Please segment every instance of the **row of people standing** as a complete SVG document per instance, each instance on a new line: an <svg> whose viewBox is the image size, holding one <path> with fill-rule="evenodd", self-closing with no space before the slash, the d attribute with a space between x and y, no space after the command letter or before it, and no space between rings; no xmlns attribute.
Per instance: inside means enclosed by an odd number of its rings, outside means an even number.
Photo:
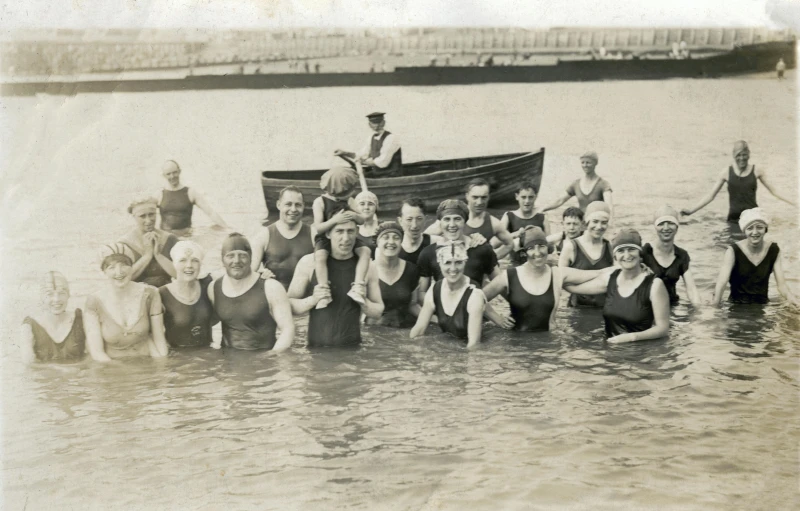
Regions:
<svg viewBox="0 0 800 511"><path fill-rule="evenodd" d="M488 199L488 183L472 183L466 194L468 205L448 203L441 206L438 229L445 236L438 238L421 232L424 224L424 214L420 203L412 200L404 204L398 218L405 226L385 229L378 234L374 214L379 199L370 193L362 193L354 203L360 211L369 210L356 230L364 240L372 240L371 252L375 252L375 241L384 238L399 238L399 250L396 239L389 239L384 243L385 247L377 251L376 261L370 274L372 283L377 285L378 292L372 292L371 304L383 303L379 296L393 293L392 285L402 282L403 291L396 293L390 315L396 318L389 321L399 325L408 325L413 314L426 310L425 304L433 304L435 311L455 310L447 307L447 299L443 298L441 307L435 299L427 300L426 288L430 287L431 278L439 282L449 281L445 276L450 275L456 284L465 282L455 278L457 271L442 272L443 264L457 266L463 255L470 252L482 254L464 259L464 273L473 278L470 289L478 289L485 278L494 278L497 283L486 288L484 300L499 292L510 295L513 288L518 296L524 296L519 290L541 290L542 283L527 279L532 275L541 275L540 257L534 252L557 238L561 246L561 274L565 268L575 267L579 269L596 270L602 269L597 267L581 268L579 261L585 260L594 263L599 260L607 264L612 250L602 238L611 216L611 208L604 200L610 201L610 185L604 184L598 187L599 180L594 172L597 161L596 155L586 154L580 159L587 176L596 180L581 188L580 180L568 188L568 200L570 190L579 198L599 191L605 202L587 205L586 228L572 243L565 243L566 238L576 234L576 229L571 228L562 233L548 237L531 228L544 223L542 215L533 206L536 190L528 184L521 185L517 195L520 209L506 214L499 222L484 211ZM155 210L165 202L162 194L162 200L136 201L130 205L129 211L136 221L136 227L124 236L120 243L109 245L111 259L104 262L102 269L114 283L114 294L107 293L96 300L87 300L87 309L93 317L89 321L92 325L89 330L99 332L113 341L109 351L129 351L136 345L134 352L147 353L156 356L165 353L166 339L155 332L162 329L158 324L159 309L166 310L174 308L164 304L179 295L184 299L176 301L190 306L197 302L193 300L199 289L204 289L210 297L215 291L203 284L182 288L181 276L194 275L194 269L175 268L172 250L178 242L175 236L155 228ZM739 300L766 301L766 283L763 277L755 275L765 267L767 280L771 272L775 274L781 294L794 300L784 281L777 245L762 243L767 227L766 216L759 210L753 210L757 219L742 226L743 231L749 229L756 232L727 252L714 297L716 304L720 301L722 288L730 281L733 299ZM278 204L282 217L266 230L265 236L256 243L256 257L248 253L250 270L262 265L274 268L284 288L289 288L294 276L293 269L304 251L308 250L314 235L312 229L301 223L303 198L298 189L283 192ZM658 213L655 224L660 239L655 247L649 245L639 246L639 255L665 283L669 302L677 301L675 285L680 276L686 281L690 302L698 303L697 292L690 274L688 254L673 245L678 226L678 214L666 208ZM521 249L520 262L526 259L537 272L527 273L528 268L514 269L513 273L498 271L496 254L486 245L464 235L469 230L480 240L487 237L498 245L498 253ZM306 290L317 287L304 298L320 297L313 306L332 298L330 286L310 284L316 276L312 276L305 285ZM158 298L144 290L124 287L126 277L169 289L168 294L163 288ZM567 285L580 285L562 275L554 276L551 269L545 293ZM527 307L521 303L516 309L515 319L519 329L531 329L528 314L518 313ZM362 280L363 295L354 297L352 285L346 294L351 300L366 306L366 278ZM102 297L109 303L123 304L126 314L104 311ZM734 150L738 169L748 166L739 164L747 147L738 142ZM179 180L169 180L168 171L179 167L172 161L165 165L164 173L173 188L180 185ZM145 336L145 311L151 311L151 326L146 344L141 342ZM488 306L487 315L500 325L511 326L513 322L499 318ZM52 284L63 279L51 279L50 294L62 296L65 287ZM441 261L436 249L450 247L450 259ZM574 217L567 215L572 211L577 217L579 209L569 208L565 213L565 225L569 226ZM376 314L377 307L372 307L372 322L383 322L382 314ZM228 285L229 296L241 291L240 287ZM41 323L35 328L31 321L26 320L31 331L36 330L41 333ZM547 307L536 307L528 303L528 310L546 311ZM417 290L410 288L416 275L420 277ZM453 332L462 337L466 336L463 325ZM304 248L291 242L299 234ZM467 302L474 301L479 294L470 291ZM444 284L440 284L432 296L441 295ZM408 307L401 307L409 293L416 296L408 300ZM43 321L57 331L60 323ZM241 270L241 263L232 263L230 270ZM572 287L573 291L584 289L597 290L597 287ZM224 336L232 347L237 342L230 339L232 335ZM736 279L748 282L744 287L737 285ZM339 198L352 195L354 186ZM742 270L748 261L753 268ZM464 252L454 246L463 243ZM200 344L206 344L207 337L203 335ZM758 298L749 297L755 289ZM184 343L180 340L171 344L178 346ZM284 343L275 342L273 346L282 347ZM553 285L558 278L563 286ZM529 296L541 296L541 293L533 292ZM416 259L401 264L403 259ZM215 221L224 222L210 214ZM224 286L224 282L219 280L218 285ZM266 291L263 298L269 301ZM590 280L584 274L582 280ZM464 222L463 226L458 225L460 220ZM285 311L279 316L286 317ZM129 269L125 257L130 262ZM244 291L250 292L251 286ZM32 332L29 337L37 336Z"/></svg>

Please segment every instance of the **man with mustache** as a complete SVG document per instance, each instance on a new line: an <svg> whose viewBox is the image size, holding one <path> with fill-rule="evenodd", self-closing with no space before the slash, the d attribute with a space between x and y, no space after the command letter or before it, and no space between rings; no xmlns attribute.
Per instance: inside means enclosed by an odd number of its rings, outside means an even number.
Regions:
<svg viewBox="0 0 800 511"><path fill-rule="evenodd" d="M254 240L251 267L252 271L258 271L262 264L264 268L263 273L268 276L272 276L282 284L287 290L294 274L295 268L302 257L314 253L314 238L316 234L315 229L301 221L304 211L304 197L301 190L293 185L281 190L277 204L279 219L259 233Z"/></svg>
<svg viewBox="0 0 800 511"><path fill-rule="evenodd" d="M377 319L381 317L384 308L375 267L371 266L367 274L365 303L360 304L351 299L348 294L354 280L358 259L353 252L358 231L358 227L354 220L343 220L326 233L331 242L331 253L327 260L327 264L330 286L318 283L316 279L314 254L306 255L298 262L288 293L292 311L296 316L310 312L307 338L309 347L357 346L361 341L360 325L362 312L369 318ZM323 299L331 300L326 308L317 309L316 304Z"/></svg>
<svg viewBox="0 0 800 511"><path fill-rule="evenodd" d="M246 237L238 233L232 233L222 244L222 259L226 274L209 285L208 294L222 325L222 346L245 350L269 349L280 351L287 349L293 341L295 331L291 308L283 287L278 281L271 279L263 280L251 268L252 250Z"/></svg>

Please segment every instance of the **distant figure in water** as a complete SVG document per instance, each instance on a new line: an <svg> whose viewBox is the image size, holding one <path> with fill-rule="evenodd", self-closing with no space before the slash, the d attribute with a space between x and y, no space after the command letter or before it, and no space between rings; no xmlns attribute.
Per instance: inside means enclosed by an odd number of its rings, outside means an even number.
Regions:
<svg viewBox="0 0 800 511"><path fill-rule="evenodd" d="M783 59L784 58L780 58L776 66L777 78L781 81L784 77L785 69L786 69L786 65Z"/></svg>
<svg viewBox="0 0 800 511"><path fill-rule="evenodd" d="M310 67L308 61L304 62L304 68L306 73L310 73Z"/></svg>
<svg viewBox="0 0 800 511"><path fill-rule="evenodd" d="M315 63L314 69L315 67L315 73L320 73L321 65L319 63Z"/></svg>
<svg viewBox="0 0 800 511"><path fill-rule="evenodd" d="M157 204L161 218L160 228L177 236L184 237L191 235L193 207L196 205L207 214L216 225L227 230L231 230L230 226L214 211L203 196L196 189L185 186L180 182L181 168L175 160L167 160L162 167L162 174L168 185L162 190Z"/></svg>
<svg viewBox="0 0 800 511"><path fill-rule="evenodd" d="M764 169L756 169L755 165L749 164L750 152L747 142L741 140L734 143L733 152L734 164L723 170L719 175L711 191L693 207L681 209L681 215L691 215L712 202L723 185L727 183L729 198L729 205L728 222L738 222L741 213L746 210L758 207L756 200L757 180L761 182L773 196L791 205L796 206L794 202L778 193L769 182Z"/></svg>
<svg viewBox="0 0 800 511"><path fill-rule="evenodd" d="M23 321L21 336L22 359L25 363L58 361L65 362L80 360L84 357L86 339L81 309L69 309L70 290L66 279L60 272L50 271L43 275L40 284L42 311L26 317Z"/></svg>
<svg viewBox="0 0 800 511"><path fill-rule="evenodd" d="M733 244L725 253L716 285L712 305L720 305L726 285L730 285L730 298L731 303L750 304L764 304L769 301L768 292L770 274L774 274L779 293L796 307L800 304L787 285L784 277L779 247L776 242L765 243L764 237L768 231L768 217L759 207L743 211L739 219L739 225L746 238Z"/></svg>

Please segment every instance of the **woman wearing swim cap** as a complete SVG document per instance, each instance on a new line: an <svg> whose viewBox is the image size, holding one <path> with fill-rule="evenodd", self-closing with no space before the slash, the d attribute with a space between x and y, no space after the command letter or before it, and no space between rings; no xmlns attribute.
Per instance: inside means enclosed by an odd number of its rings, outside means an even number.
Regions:
<svg viewBox="0 0 800 511"><path fill-rule="evenodd" d="M377 237L376 236L379 224L376 214L378 205L378 199L376 195L369 191L362 191L355 197L355 201L361 215L364 220L363 224L359 225L359 232L358 236L366 246L370 248L373 258L375 255Z"/></svg>
<svg viewBox="0 0 800 511"><path fill-rule="evenodd" d="M80 360L84 356L86 339L81 309L69 309L70 294L68 282L60 272L50 271L43 275L40 281L40 291L42 310L24 319L21 334L21 344L23 361L27 363L37 362L68 362Z"/></svg>
<svg viewBox="0 0 800 511"><path fill-rule="evenodd" d="M164 326L162 304L158 290L152 286L132 281L133 271L133 262L125 252L123 243L115 243L102 247L100 269L108 279L105 287L87 297L85 309L85 321L88 351L94 360L102 361L131 356L165 357L168 353L168 348L164 335Z"/></svg>
<svg viewBox="0 0 800 511"><path fill-rule="evenodd" d="M678 214L671 206L663 206L656 211L654 217L654 224L658 239L654 246L647 242L643 248L643 261L657 277L663 281L667 289L671 305L675 305L680 301L676 288L678 281L682 278L685 284L689 300L695 306L700 306L700 298L690 267L690 258L687 252L673 243L679 227Z"/></svg>
<svg viewBox="0 0 800 511"><path fill-rule="evenodd" d="M204 250L197 243L190 241L178 241L169 253L177 274L174 281L158 289L164 309L165 338L171 348L196 347L209 347L212 343L211 328L219 321L214 312L213 306L208 295L208 287L212 280L209 274L200 279Z"/></svg>
<svg viewBox="0 0 800 511"><path fill-rule="evenodd" d="M377 319L366 318L367 324L371 324L403 328L408 328L414 325L420 309L416 293L419 279L419 272L416 265L400 258L403 233L402 227L397 222L384 222L379 225L376 235L378 249L376 253L374 264L370 266L370 272L377 272L381 295L384 305L382 317Z"/></svg>
<svg viewBox="0 0 800 511"><path fill-rule="evenodd" d="M797 307L798 301L787 285L784 276L779 248L776 242L765 242L769 221L764 211L758 207L743 211L739 219L739 227L745 235L745 239L737 242L726 250L715 288L712 304L718 306L721 302L726 285L730 284L730 298L731 303L752 304L764 304L769 302L768 291L770 274L774 274L779 293Z"/></svg>
<svg viewBox="0 0 800 511"><path fill-rule="evenodd" d="M599 270L613 266L614 262L610 243L604 237L611 218L611 211L607 203L596 201L588 205L586 209L584 219L586 226L584 233L580 236L564 243L562 251L559 257L559 267L563 269L568 268L574 268L582 270ZM602 307L605 299L603 295L593 296L572 294L568 303L572 307Z"/></svg>
<svg viewBox="0 0 800 511"><path fill-rule="evenodd" d="M613 245L614 260L620 267L581 285L565 287L572 292L586 294L605 293L603 312L605 331L609 343L620 343L656 339L664 337L669 334L669 297L664 283L651 273L647 273L642 267L642 247L641 238L636 230L624 229L614 238Z"/></svg>
<svg viewBox="0 0 800 511"><path fill-rule="evenodd" d="M150 197L135 199L129 206L128 210L135 222L136 226L118 240L125 245L125 253L133 260L132 273L132 281L137 282L142 282L158 288L169 283L175 275L175 269L169 257L171 249L178 241L177 237L156 227L157 200Z"/></svg>
<svg viewBox="0 0 800 511"><path fill-rule="evenodd" d="M729 195L729 205L728 222L737 222L741 214L744 210L758 207L756 200L757 183L759 180L770 193L778 199L791 205L796 206L795 202L779 194L768 181L765 171L749 163L750 151L747 143L742 140L735 142L732 152L734 163L721 172L710 192L693 207L680 210L683 215L690 215L698 211L713 201L719 191L726 182Z"/></svg>
<svg viewBox="0 0 800 511"><path fill-rule="evenodd" d="M483 317L486 300L482 291L474 286L463 272L468 258L466 244L463 240L456 240L445 244L440 244L436 252L437 259L443 278L434 284L426 293L418 319L410 333L412 339L424 334L425 330L435 313L441 330L467 342L467 348L471 349L477 346L481 339Z"/></svg>
<svg viewBox="0 0 800 511"><path fill-rule="evenodd" d="M584 176L570 184L567 188L565 194L548 205L540 209L535 207L535 212L542 213L557 208L565 203L573 196L577 198L579 208L584 211L592 202L599 201L605 202L609 208L609 214L613 215L612 189L610 183L596 174L595 169L599 161L597 153L593 151L589 151L581 155L580 160L581 167L584 173Z"/></svg>

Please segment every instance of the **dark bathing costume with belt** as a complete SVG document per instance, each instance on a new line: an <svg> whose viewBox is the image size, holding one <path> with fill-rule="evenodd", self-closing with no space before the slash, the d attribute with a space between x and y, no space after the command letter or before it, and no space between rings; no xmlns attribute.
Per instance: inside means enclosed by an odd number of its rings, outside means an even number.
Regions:
<svg viewBox="0 0 800 511"><path fill-rule="evenodd" d="M198 280L202 290L198 299L193 305L188 305L179 301L166 286L159 287L159 291L164 309L164 316L165 336L169 346L173 348L190 347L209 347L212 342L211 327L219 321L215 314L214 307L208 295L208 287L212 280L211 275Z"/></svg>
<svg viewBox="0 0 800 511"><path fill-rule="evenodd" d="M470 284L464 292L454 311L452 316L448 315L444 310L441 298L442 287L444 282L440 280L434 284L433 291L433 296L435 308L435 312L442 332L450 334L460 339L464 340L468 340L468 323L469 317L467 309L469 299L475 286Z"/></svg>
<svg viewBox="0 0 800 511"><path fill-rule="evenodd" d="M422 241L419 247L413 252L409 253L401 246L399 257L404 260L412 263L416 265L418 261L419 256L423 249L431 244L431 239L430 235L426 234L422 234Z"/></svg>
<svg viewBox="0 0 800 511"><path fill-rule="evenodd" d="M184 187L176 191L162 189L162 198L159 207L161 218L161 229L169 231L183 230L191 227L192 214L194 205L189 198L189 187Z"/></svg>
<svg viewBox="0 0 800 511"><path fill-rule="evenodd" d="M376 321L368 317L366 323L405 328L413 326L416 319L409 311L409 306L414 290L418 287L419 273L416 265L406 261L403 271L399 279L391 285L379 279L379 284L384 305L384 311L381 318Z"/></svg>
<svg viewBox="0 0 800 511"><path fill-rule="evenodd" d="M603 239L603 246L601 256L596 260L592 260L584 250L578 238L572 240L575 250L575 260L569 267L585 270L600 270L612 266L614 261L610 243L607 239ZM606 299L604 295L583 295L571 294L569 301L569 306L602 307Z"/></svg>
<svg viewBox="0 0 800 511"><path fill-rule="evenodd" d="M605 333L609 338L621 334L645 331L653 326L654 320L654 315L650 298L650 292L655 276L651 274L646 276L640 285L627 297L621 297L617 285L617 279L622 270L617 269L610 276L605 296L606 300L603 310L603 315L605 322Z"/></svg>
<svg viewBox="0 0 800 511"><path fill-rule="evenodd" d="M526 219L519 217L514 213L509 211L507 214L508 222L508 231L512 233L516 232L520 229L529 226L537 226L544 230L545 215L541 213L535 214L532 218ZM520 254L519 252L512 252L511 255L512 262L517 265L524 264L527 260L524 254Z"/></svg>
<svg viewBox="0 0 800 511"><path fill-rule="evenodd" d="M738 222L740 216L743 211L757 207L756 199L757 185L757 179L755 173L755 165L748 175L743 177L738 177L734 171L733 166L729 166L728 179L729 207L729 212L727 220L730 222Z"/></svg>
<svg viewBox="0 0 800 511"><path fill-rule="evenodd" d="M550 283L546 291L540 295L531 294L523 287L519 279L517 268L510 268L506 270L508 282L508 300L512 317L515 321L514 330L531 332L538 331L549 331L550 316L555 305L555 299L553 287L553 274L552 269L548 268L550 275Z"/></svg>
<svg viewBox="0 0 800 511"><path fill-rule="evenodd" d="M689 268L690 262L690 258L687 252L679 247L674 246L675 257L668 267L662 267L653 254L653 247L647 242L643 248L642 257L644 264L652 270L656 277L660 278L664 283L668 292L671 306L679 303L679 296L676 289L677 284L680 279Z"/></svg>
<svg viewBox="0 0 800 511"><path fill-rule="evenodd" d="M214 282L215 311L222 324L223 346L245 350L272 349L276 341L276 335L277 325L270 313L269 304L265 295L265 280L258 278L251 288L242 295L232 298L225 295L222 290L222 277Z"/></svg>
<svg viewBox="0 0 800 511"><path fill-rule="evenodd" d="M42 362L61 361L74 361L79 360L84 357L85 341L85 335L82 317L82 312L79 308L74 311L74 319L70 330L64 340L60 343L56 343L49 334L46 329L39 324L36 320L30 317L24 317L23 324L29 325L32 331L34 343L33 350L37 360Z"/></svg>
<svg viewBox="0 0 800 511"><path fill-rule="evenodd" d="M768 294L769 278L779 255L780 250L777 244L773 242L769 247L763 260L756 266L749 260L737 243L732 245L735 258L734 266L729 279L730 289L730 295L729 300L734 303L743 304L765 304L769 302Z"/></svg>
<svg viewBox="0 0 800 511"><path fill-rule="evenodd" d="M495 236L494 231L492 225L492 217L489 213L485 213L484 218L484 222L478 227L472 227L465 223L463 230L463 235L469 236L474 233L479 233L485 238L487 243Z"/></svg>
<svg viewBox="0 0 800 511"><path fill-rule="evenodd" d="M157 288L163 286L172 282L172 278L161 266L154 256L139 276L134 281L148 284ZM173 247L179 240L175 235L167 233L167 238L160 252L161 255L171 260L170 252ZM140 253L124 241L121 242L134 254L134 263L142 257Z"/></svg>
<svg viewBox="0 0 800 511"><path fill-rule="evenodd" d="M308 340L307 347L320 347L358 345L361 341L360 323L361 319L361 307L347 295L355 278L355 273L358 257L354 255L350 259L340 260L328 256L327 263L332 301L327 307L321 309L311 308L307 334ZM314 273L306 291L306 296L313 294L313 289L318 283Z"/></svg>
<svg viewBox="0 0 800 511"><path fill-rule="evenodd" d="M300 230L294 238L288 239L281 234L276 224L272 223L268 228L269 234L269 243L265 250L261 261L264 267L275 273L275 277L287 290L291 282L296 265L303 256L314 252L314 246L311 240L311 229L307 224L303 223Z"/></svg>

